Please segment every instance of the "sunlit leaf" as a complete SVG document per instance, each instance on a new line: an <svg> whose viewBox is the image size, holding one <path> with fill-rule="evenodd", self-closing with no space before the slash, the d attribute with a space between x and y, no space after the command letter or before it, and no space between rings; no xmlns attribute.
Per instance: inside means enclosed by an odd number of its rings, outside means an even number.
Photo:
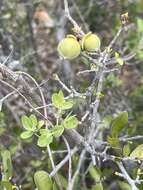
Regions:
<svg viewBox="0 0 143 190"><path fill-rule="evenodd" d="M131 152L130 157L138 159L143 160L143 144L142 144L138 146L132 151L132 154Z"/></svg>
<svg viewBox="0 0 143 190"><path fill-rule="evenodd" d="M33 126L33 124L30 118L26 116L22 116L21 121L23 126L26 130L33 131L35 130L35 126Z"/></svg>
<svg viewBox="0 0 143 190"><path fill-rule="evenodd" d="M37 128L40 129L42 128L40 127L43 127L45 123L45 121L44 120L40 120L38 123Z"/></svg>
<svg viewBox="0 0 143 190"><path fill-rule="evenodd" d="M13 190L14 189L12 184L10 182L6 181L1 181L0 184L0 189L3 190Z"/></svg>
<svg viewBox="0 0 143 190"><path fill-rule="evenodd" d="M38 137L38 143L37 141L38 146L43 147L47 147L51 142L52 144L53 138L52 134L48 133L46 134L42 134L42 135Z"/></svg>
<svg viewBox="0 0 143 190"><path fill-rule="evenodd" d="M117 64L123 65L124 63L123 59L119 58L115 60L119 63Z"/></svg>
<svg viewBox="0 0 143 190"><path fill-rule="evenodd" d="M33 125L36 129L37 123L38 125L37 117L36 116L32 114L33 115L29 115L31 116L29 117L32 122Z"/></svg>
<svg viewBox="0 0 143 190"><path fill-rule="evenodd" d="M117 138L112 137L108 136L107 138L107 142L113 147L111 148L115 148L119 149L120 145L119 147L119 139Z"/></svg>
<svg viewBox="0 0 143 190"><path fill-rule="evenodd" d="M42 170L41 171L37 171L34 175L34 181L38 190L52 190L53 184L51 178L50 178L48 173Z"/></svg>
<svg viewBox="0 0 143 190"><path fill-rule="evenodd" d="M121 65L125 64L124 63L124 62L120 57L118 52L115 52L115 58L117 62Z"/></svg>
<svg viewBox="0 0 143 190"><path fill-rule="evenodd" d="M25 131L20 134L22 135L20 135L22 139L26 139L32 137L33 133L32 131Z"/></svg>
<svg viewBox="0 0 143 190"><path fill-rule="evenodd" d="M57 108L61 110L64 110L72 108L73 104L73 102L71 101L65 101L63 92L61 91L58 92L60 93L54 93L52 96L52 104Z"/></svg>
<svg viewBox="0 0 143 190"><path fill-rule="evenodd" d="M64 126L62 125L57 125L59 126L55 126L52 131L52 132L54 136L54 137L58 137L62 135L64 131Z"/></svg>
<svg viewBox="0 0 143 190"><path fill-rule="evenodd" d="M40 129L40 131L39 131L41 135L45 134L45 135L49 133L49 130L45 128L44 129Z"/></svg>
<svg viewBox="0 0 143 190"><path fill-rule="evenodd" d="M67 101L63 103L61 107L62 111L63 110L71 109L73 106L73 102L71 101Z"/></svg>
<svg viewBox="0 0 143 190"><path fill-rule="evenodd" d="M12 165L11 156L10 152L8 150L4 150L2 153L2 160L3 174L4 172L3 179L5 181L9 181L9 177L10 179L12 177L13 169Z"/></svg>
<svg viewBox="0 0 143 190"><path fill-rule="evenodd" d="M66 118L63 123L65 128L69 129L76 128L78 125L78 119L74 116L70 116Z"/></svg>
<svg viewBox="0 0 143 190"><path fill-rule="evenodd" d="M65 104L64 96L62 91L59 91L59 93L54 93L52 96L52 103L55 107L60 109L61 106L64 102Z"/></svg>
<svg viewBox="0 0 143 190"><path fill-rule="evenodd" d="M130 144L129 143L125 145L124 144L123 151L123 156L126 157L130 154Z"/></svg>

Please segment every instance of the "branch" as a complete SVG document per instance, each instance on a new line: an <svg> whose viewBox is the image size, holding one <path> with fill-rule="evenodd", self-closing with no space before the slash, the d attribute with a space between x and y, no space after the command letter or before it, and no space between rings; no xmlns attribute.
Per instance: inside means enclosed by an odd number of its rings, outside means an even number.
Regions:
<svg viewBox="0 0 143 190"><path fill-rule="evenodd" d="M133 190L139 190L136 185L134 180L130 177L125 168L126 167L124 167L122 162L117 162L117 164L122 173L123 176L126 181L127 179L127 181L130 185L132 189Z"/></svg>
<svg viewBox="0 0 143 190"><path fill-rule="evenodd" d="M65 14L70 22L71 22L74 28L74 31L78 33L77 34L81 35L82 37L84 34L84 33L81 29L79 25L77 23L71 16L69 11L68 2L67 0L64 0Z"/></svg>
<svg viewBox="0 0 143 190"><path fill-rule="evenodd" d="M75 146L73 150L71 150L70 154L67 154L67 155L59 164L55 166L55 169L49 174L51 178L52 177L53 177L63 166L69 159L71 156L75 154L78 150L77 146L76 148Z"/></svg>
<svg viewBox="0 0 143 190"><path fill-rule="evenodd" d="M79 175L80 170L85 158L86 151L87 150L83 149L80 155L78 163L77 168L71 180L71 183L69 187L68 186L68 190L73 190L74 189L74 185L75 181L76 180L78 175Z"/></svg>
<svg viewBox="0 0 143 190"><path fill-rule="evenodd" d="M71 150L68 142L66 138L63 136L63 138L67 148L69 156L69 167L68 171L69 169L68 176L68 187L71 183L72 169L72 163L71 154Z"/></svg>

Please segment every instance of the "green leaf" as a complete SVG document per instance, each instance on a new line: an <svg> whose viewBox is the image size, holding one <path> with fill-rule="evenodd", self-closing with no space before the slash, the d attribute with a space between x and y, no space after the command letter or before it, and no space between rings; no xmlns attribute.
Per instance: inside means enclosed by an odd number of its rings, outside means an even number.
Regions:
<svg viewBox="0 0 143 190"><path fill-rule="evenodd" d="M23 127L27 130L31 131L35 131L36 129L35 123L36 123L34 118L33 115L29 117L25 116L22 116L21 120ZM31 118L30 119L30 117L31 117Z"/></svg>
<svg viewBox="0 0 143 190"><path fill-rule="evenodd" d="M118 52L115 52L115 58L117 62L121 65L125 64L124 63L122 59L120 57Z"/></svg>
<svg viewBox="0 0 143 190"><path fill-rule="evenodd" d="M123 128L127 125L128 121L128 113L127 112L123 112L119 114L114 120L112 124L111 134L113 138L114 136L116 139L119 135L119 134Z"/></svg>
<svg viewBox="0 0 143 190"><path fill-rule="evenodd" d="M137 18L137 23L138 31L141 33L143 33L143 19L139 18Z"/></svg>
<svg viewBox="0 0 143 190"><path fill-rule="evenodd" d="M130 154L130 144L129 143L125 145L124 144L123 151L123 156L126 157Z"/></svg>
<svg viewBox="0 0 143 190"><path fill-rule="evenodd" d="M45 123L45 121L44 120L40 120L38 123L37 128L40 129L42 128L40 127L43 127Z"/></svg>
<svg viewBox="0 0 143 190"><path fill-rule="evenodd" d="M143 160L143 144L142 144L138 146L134 149L130 155L130 157L135 158L141 160Z"/></svg>
<svg viewBox="0 0 143 190"><path fill-rule="evenodd" d="M44 189L48 190L52 190L53 184L51 178L50 178L48 173L42 170L41 171L37 171L34 175L34 181L38 190L46 190Z"/></svg>
<svg viewBox="0 0 143 190"><path fill-rule="evenodd" d="M13 169L12 165L11 156L10 152L8 150L4 150L2 153L2 159L3 173L4 173L3 178L4 181L9 181L9 178L11 178L13 173Z"/></svg>
<svg viewBox="0 0 143 190"><path fill-rule="evenodd" d="M127 183L122 181L118 181L119 187L120 185L121 190L131 190L131 186Z"/></svg>
<svg viewBox="0 0 143 190"><path fill-rule="evenodd" d="M138 50L137 55L139 59L143 60L143 50Z"/></svg>
<svg viewBox="0 0 143 190"><path fill-rule="evenodd" d="M40 129L40 134L42 135L46 134L45 135L49 133L49 130L47 129Z"/></svg>
<svg viewBox="0 0 143 190"><path fill-rule="evenodd" d="M117 138L112 137L108 136L107 138L107 142L113 147L111 148L115 148L119 149L119 139Z"/></svg>
<svg viewBox="0 0 143 190"><path fill-rule="evenodd" d="M62 181L62 184L65 190L66 190L68 185L68 181L67 181L66 177L58 173L57 175L60 181Z"/></svg>
<svg viewBox="0 0 143 190"><path fill-rule="evenodd" d="M62 135L64 131L64 126L62 125L57 125L59 126L55 126L52 131L52 132L54 136L54 137L58 137Z"/></svg>
<svg viewBox="0 0 143 190"><path fill-rule="evenodd" d="M58 188L55 182L53 184L53 189L51 190L58 190Z"/></svg>
<svg viewBox="0 0 143 190"><path fill-rule="evenodd" d="M65 102L63 92L61 91L58 92L60 93L54 93L52 96L52 103L55 107L60 109L61 105Z"/></svg>
<svg viewBox="0 0 143 190"><path fill-rule="evenodd" d="M101 171L96 167L92 167L94 166L90 167L89 172L92 177L95 181L96 185L94 186L92 186L92 190L103 190L103 187L101 181Z"/></svg>
<svg viewBox="0 0 143 190"><path fill-rule="evenodd" d="M117 64L123 65L124 63L124 61L120 58L119 58L115 60L119 63Z"/></svg>
<svg viewBox="0 0 143 190"><path fill-rule="evenodd" d="M12 184L10 182L6 181L1 181L0 184L0 189L3 190L13 190L14 189Z"/></svg>
<svg viewBox="0 0 143 190"><path fill-rule="evenodd" d="M115 52L115 58L118 59L119 57L119 53L117 52Z"/></svg>
<svg viewBox="0 0 143 190"><path fill-rule="evenodd" d="M52 144L53 138L53 137L51 133L46 133L48 134L43 134L40 136L39 136L37 144L39 145L37 146L43 147L47 147L51 142Z"/></svg>
<svg viewBox="0 0 143 190"><path fill-rule="evenodd" d="M29 117L34 127L36 128L36 127L38 123L36 116L32 114L33 115L29 115L31 116Z"/></svg>
<svg viewBox="0 0 143 190"><path fill-rule="evenodd" d="M73 102L71 101L65 101L64 96L62 91L59 91L59 93L54 93L52 96L52 104L57 108L61 110L64 110L72 108L73 104Z"/></svg>
<svg viewBox="0 0 143 190"><path fill-rule="evenodd" d="M22 139L26 139L32 137L33 133L32 131L25 131L20 134L22 135L20 135Z"/></svg>
<svg viewBox="0 0 143 190"><path fill-rule="evenodd" d="M95 167L91 166L93 167L90 167L89 172L92 177L95 181L95 182L99 182L101 179L101 173L99 169Z"/></svg>
<svg viewBox="0 0 143 190"><path fill-rule="evenodd" d="M21 120L23 127L27 130L31 130L32 132L33 128L33 125L31 120L26 116L22 116Z"/></svg>
<svg viewBox="0 0 143 190"><path fill-rule="evenodd" d="M98 183L100 184L95 184L97 185L93 186L91 190L104 190L103 187L102 183Z"/></svg>
<svg viewBox="0 0 143 190"><path fill-rule="evenodd" d="M63 103L61 107L62 111L63 110L71 109L73 106L73 102L71 101L67 101Z"/></svg>
<svg viewBox="0 0 143 190"><path fill-rule="evenodd" d="M65 119L63 123L65 128L69 129L76 128L78 125L78 119L74 116L70 116L66 118Z"/></svg>

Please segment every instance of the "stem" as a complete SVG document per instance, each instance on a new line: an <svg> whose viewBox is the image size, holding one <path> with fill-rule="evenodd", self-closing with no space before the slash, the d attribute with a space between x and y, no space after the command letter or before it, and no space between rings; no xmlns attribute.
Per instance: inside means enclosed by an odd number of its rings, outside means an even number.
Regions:
<svg viewBox="0 0 143 190"><path fill-rule="evenodd" d="M139 190L136 185L134 180L129 176L125 168L126 167L124 167L122 162L117 162L117 164L123 175L124 179L128 180L127 181L130 185L132 190Z"/></svg>

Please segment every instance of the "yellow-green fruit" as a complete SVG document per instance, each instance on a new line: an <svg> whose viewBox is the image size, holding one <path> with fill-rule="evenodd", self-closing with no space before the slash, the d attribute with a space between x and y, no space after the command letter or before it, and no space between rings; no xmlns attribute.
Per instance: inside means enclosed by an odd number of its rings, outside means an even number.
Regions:
<svg viewBox="0 0 143 190"><path fill-rule="evenodd" d="M37 171L34 175L34 181L38 190L52 190L52 185L53 187L52 181L47 172L40 170L42 171Z"/></svg>
<svg viewBox="0 0 143 190"><path fill-rule="evenodd" d="M100 38L95 34L93 34L90 32L84 36L81 42L82 49L90 52L98 51L100 49L101 43Z"/></svg>
<svg viewBox="0 0 143 190"><path fill-rule="evenodd" d="M75 58L78 57L81 51L81 49L80 45L75 36L71 35L67 35L67 37L62 40L59 44L58 47L58 51L61 56L65 59L70 59L70 60Z"/></svg>

